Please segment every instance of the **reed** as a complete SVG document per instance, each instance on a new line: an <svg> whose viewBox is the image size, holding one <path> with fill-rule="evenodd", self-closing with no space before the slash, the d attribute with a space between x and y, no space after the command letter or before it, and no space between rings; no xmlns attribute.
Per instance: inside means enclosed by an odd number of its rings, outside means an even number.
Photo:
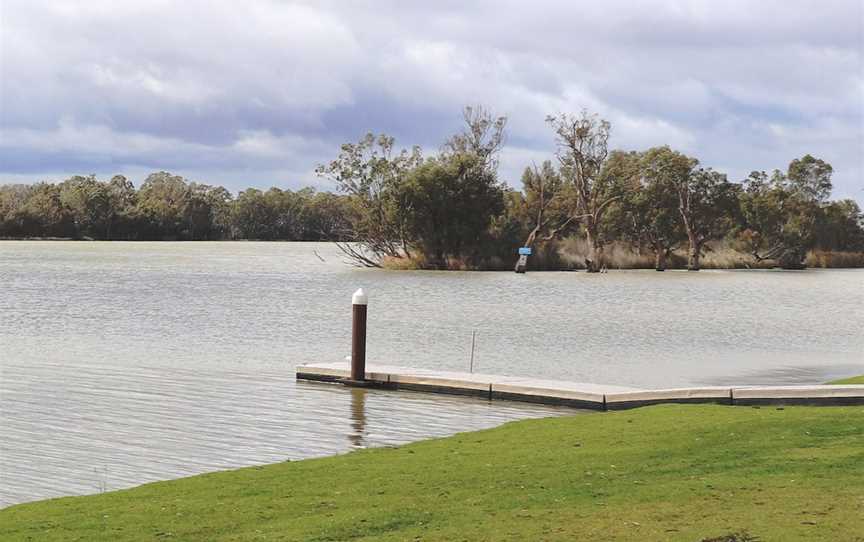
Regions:
<svg viewBox="0 0 864 542"><path fill-rule="evenodd" d="M571 237L558 242L548 243L534 248L534 252L529 261L529 270L580 270L585 268L584 259L588 251L587 243L583 238ZM725 241L716 241L707 245L701 260L701 269L769 269L776 266L776 262L770 260L758 261L751 255L736 249L733 244ZM638 251L626 243L612 242L604 248L604 262L609 269L655 269L655 255L649 250ZM815 250L808 253L805 265L809 268L864 268L864 252L842 252ZM473 261L465 258L448 258L447 270L473 270L504 271L513 270L516 259L515 250L512 256L493 255ZM409 257L385 257L381 267L390 270L416 270L432 268L422 255L416 254ZM666 269L685 269L687 262L686 246L672 252L666 262Z"/></svg>
<svg viewBox="0 0 864 542"><path fill-rule="evenodd" d="M389 270L416 270L424 268L425 261L421 256L404 257L398 257L386 256L382 259L381 264L382 268Z"/></svg>
<svg viewBox="0 0 864 542"><path fill-rule="evenodd" d="M820 268L864 268L864 252L845 252L823 251L812 251L808 253L806 261L807 267Z"/></svg>

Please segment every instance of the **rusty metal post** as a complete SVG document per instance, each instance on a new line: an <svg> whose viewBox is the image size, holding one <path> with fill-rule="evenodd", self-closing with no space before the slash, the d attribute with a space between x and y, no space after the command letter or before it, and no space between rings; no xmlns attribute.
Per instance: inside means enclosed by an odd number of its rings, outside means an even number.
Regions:
<svg viewBox="0 0 864 542"><path fill-rule="evenodd" d="M351 380L356 381L365 381L366 343L367 315L368 298L361 287L352 295L352 307L353 311L352 320L352 340L351 363Z"/></svg>

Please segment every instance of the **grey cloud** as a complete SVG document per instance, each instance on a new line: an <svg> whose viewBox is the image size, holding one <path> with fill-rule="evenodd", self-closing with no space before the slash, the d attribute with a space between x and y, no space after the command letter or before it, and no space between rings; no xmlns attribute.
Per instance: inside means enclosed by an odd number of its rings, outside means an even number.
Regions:
<svg viewBox="0 0 864 542"><path fill-rule="evenodd" d="M249 184L295 186L316 181L311 169L337 152L339 144L372 130L390 132L405 146L417 143L431 151L459 125L459 110L463 104L482 103L509 117L510 134L501 174L514 185L527 161L552 157L552 138L543 120L546 114L589 107L613 121L613 144L633 149L669 142L738 178L752 169L781 167L807 151L822 156L835 164L835 195L863 198L864 76L862 6L860 2L771 1L533 2L349 2L107 1L64 3L6 0L2 5L0 44L0 177L36 179L51 174L174 169L202 181L222 182L234 190Z"/></svg>

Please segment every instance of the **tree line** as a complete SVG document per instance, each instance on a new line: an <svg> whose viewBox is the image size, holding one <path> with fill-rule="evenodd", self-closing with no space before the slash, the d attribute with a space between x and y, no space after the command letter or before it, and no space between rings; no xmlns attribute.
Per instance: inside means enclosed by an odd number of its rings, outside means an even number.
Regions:
<svg viewBox="0 0 864 542"><path fill-rule="evenodd" d="M226 188L190 182L182 177L165 172L157 172L149 175L137 191L127 178L119 174L104 182L93 176L74 176L60 183L44 183L0 186L0 237L13 238L47 237L104 240L221 240L244 239L269 240L340 240L347 233L350 207L347 197L310 188L295 191L272 188L266 191L251 188L240 192L235 198Z"/></svg>
<svg viewBox="0 0 864 542"><path fill-rule="evenodd" d="M853 200L830 201L832 165L809 155L793 160L785 170L755 171L740 183L730 182L724 174L702 166L698 160L665 146L639 151L609 150L610 123L586 111L546 117L556 141L555 159L525 168L520 192L498 181L498 155L505 139L506 117L495 117L481 107L464 110L464 130L445 141L438 153L425 159L418 147L396 151L391 136L369 134L358 142L343 145L337 159L316 169L319 175L333 180L341 192L348 194L355 210L347 242L339 246L357 263L371 267L409 258L428 268L496 268L514 260L517 246L535 249L553 266L560 240L574 236L584 239L584 268L593 273L607 266L606 247L613 243L625 243L635 251L653 252L656 270L665 270L669 256L679 249L687 250L687 269L700 270L701 259L713 241L725 240L757 262L772 262L784 268L802 268L809 249L864 252L864 216Z"/></svg>
<svg viewBox="0 0 864 542"><path fill-rule="evenodd" d="M525 167L519 191L499 180L498 159L506 137L506 117L496 117L482 107L466 107L463 130L445 140L436 153L425 157L419 146L399 150L391 136L368 134L357 142L343 144L335 159L316 168L316 174L333 182L338 192L246 189L235 197L223 187L196 183L166 172L151 173L137 190L122 174L103 182L94 176L75 176L63 182L0 186L0 238L50 237L116 240L213 240L234 239L336 241L353 263L366 266L401 265L428 268L500 268L513 265L517 247L532 247L534 266L556 267L560 243L567 238L581 238L583 267L595 273L608 265L607 246L624 244L637 253L651 253L657 270L664 270L671 255L684 251L687 269L698 270L711 244L721 240L748 255L754 263L768 262L786 268L802 268L808 250L864 252L864 216L853 200L830 201L832 166L810 155L792 160L784 170L755 171L739 182L666 145L636 152L609 149L610 123L588 112L550 116L546 120L555 138L554 159Z"/></svg>

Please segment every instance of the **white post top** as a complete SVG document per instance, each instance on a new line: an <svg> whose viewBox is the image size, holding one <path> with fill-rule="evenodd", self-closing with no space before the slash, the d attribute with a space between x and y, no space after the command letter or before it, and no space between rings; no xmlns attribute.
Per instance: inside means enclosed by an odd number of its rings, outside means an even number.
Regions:
<svg viewBox="0 0 864 542"><path fill-rule="evenodd" d="M352 296L352 305L368 305L368 297L364 291L363 288L359 288Z"/></svg>

